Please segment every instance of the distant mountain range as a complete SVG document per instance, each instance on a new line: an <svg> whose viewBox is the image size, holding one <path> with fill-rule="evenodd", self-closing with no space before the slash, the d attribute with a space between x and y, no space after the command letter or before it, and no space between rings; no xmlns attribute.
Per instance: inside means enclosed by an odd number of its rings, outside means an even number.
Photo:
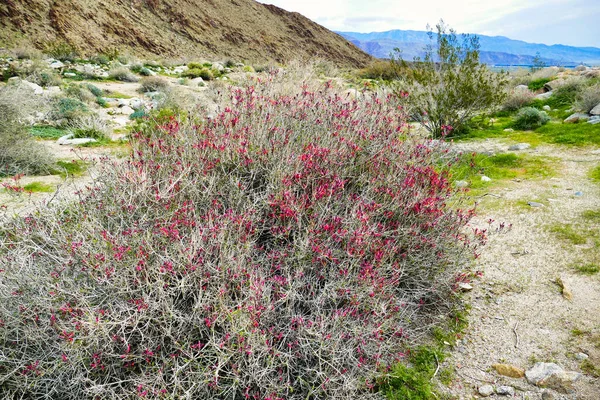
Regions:
<svg viewBox="0 0 600 400"><path fill-rule="evenodd" d="M481 46L480 51L480 58L482 62L494 65L531 65L535 56L538 51L543 61L549 65L572 66L582 63L596 65L600 64L600 48L590 47L577 47L562 45L547 45L530 43L501 36L493 36L477 35ZM395 48L401 49L403 58L410 61L416 56L423 57L423 46L430 42L427 31L399 30L392 30L384 32L361 33L353 32L336 32L353 43L364 51L378 58L389 58Z"/></svg>

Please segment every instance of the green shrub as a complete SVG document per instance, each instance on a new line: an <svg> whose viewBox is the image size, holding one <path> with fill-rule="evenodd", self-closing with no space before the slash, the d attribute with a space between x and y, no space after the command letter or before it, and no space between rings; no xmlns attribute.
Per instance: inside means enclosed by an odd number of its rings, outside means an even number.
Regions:
<svg viewBox="0 0 600 400"><path fill-rule="evenodd" d="M214 76L212 71L206 68L203 68L199 69L189 69L182 74L182 76L188 78L193 79L199 77L200 77L204 80L211 80L215 77Z"/></svg>
<svg viewBox="0 0 600 400"><path fill-rule="evenodd" d="M74 135L75 138L92 138L101 141L105 141L109 139L110 135L110 130L105 121L94 115L86 115L70 122L68 130L69 133Z"/></svg>
<svg viewBox="0 0 600 400"><path fill-rule="evenodd" d="M507 75L503 73L494 73L479 61L479 42L476 36L462 35L460 40L454 30L450 29L441 21L437 26L437 41L433 44L433 32L430 32L431 44L426 47L424 60L417 58L411 63L403 61L399 52L400 60L394 59L392 64L398 71L399 79L394 89L397 96L405 100L405 106L413 119L418 122L436 138L443 136L451 131L455 133L461 132L468 121L478 113L489 111L502 104L506 96Z"/></svg>
<svg viewBox="0 0 600 400"><path fill-rule="evenodd" d="M68 85L63 88L63 94L68 97L75 98L85 103L90 103L95 101L97 96L91 91L88 85L84 84L77 84L73 83Z"/></svg>
<svg viewBox="0 0 600 400"><path fill-rule="evenodd" d="M44 47L44 52L50 56L58 60L63 61L75 61L79 54L79 53L73 46L68 43L63 41L58 40L56 41L48 42Z"/></svg>
<svg viewBox="0 0 600 400"><path fill-rule="evenodd" d="M67 97L56 100L55 104L51 113L51 117L56 120L66 119L67 120L73 120L79 118L83 116L89 112L89 110L85 103L84 103L78 99Z"/></svg>
<svg viewBox="0 0 600 400"><path fill-rule="evenodd" d="M132 120L142 119L148 117L149 115L145 110L139 109L141 110L137 110L128 117Z"/></svg>
<svg viewBox="0 0 600 400"><path fill-rule="evenodd" d="M550 121L550 117L544 112L532 107L525 107L518 112L512 125L514 129L525 130L531 130L540 127Z"/></svg>
<svg viewBox="0 0 600 400"><path fill-rule="evenodd" d="M552 96L545 102L549 105L554 108L568 107L572 106L580 95L583 89L584 85L584 81L581 79L571 78L565 82L560 86L554 90Z"/></svg>
<svg viewBox="0 0 600 400"><path fill-rule="evenodd" d="M140 73L140 75L148 77L153 75L151 70L145 67L141 69L139 73Z"/></svg>
<svg viewBox="0 0 600 400"><path fill-rule="evenodd" d="M545 84L553 80L553 78L538 78L540 79L533 80L528 84L528 88L533 91L537 91L543 88Z"/></svg>
<svg viewBox="0 0 600 400"><path fill-rule="evenodd" d="M101 89L94 85L89 83L85 85L87 86L86 87L94 96L99 97L104 95L104 93Z"/></svg>
<svg viewBox="0 0 600 400"><path fill-rule="evenodd" d="M366 67L358 71L358 77L365 79L379 79L389 81L393 80L398 78L398 70L393 63L393 62L385 60L378 60L373 62Z"/></svg>
<svg viewBox="0 0 600 400"><path fill-rule="evenodd" d="M188 64L187 65L187 66L189 70L196 69L200 69L204 68L204 65L202 63L196 62L192 62Z"/></svg>
<svg viewBox="0 0 600 400"><path fill-rule="evenodd" d="M89 61L96 64L101 65L109 65L111 60L111 58L107 55L103 54L99 54L92 57L91 57Z"/></svg>

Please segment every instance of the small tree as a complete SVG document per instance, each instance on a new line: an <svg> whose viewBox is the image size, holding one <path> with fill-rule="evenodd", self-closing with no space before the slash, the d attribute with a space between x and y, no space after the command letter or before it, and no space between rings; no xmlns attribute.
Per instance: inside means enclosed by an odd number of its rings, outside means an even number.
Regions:
<svg viewBox="0 0 600 400"><path fill-rule="evenodd" d="M547 67L547 64L543 61L541 56L539 52L536 52L536 54L533 59L532 61L532 65L530 68L531 72L535 72Z"/></svg>
<svg viewBox="0 0 600 400"><path fill-rule="evenodd" d="M396 93L400 95L407 93L407 109L413 119L419 122L435 137L441 137L450 130L460 131L470 119L477 114L502 104L506 96L505 86L507 82L506 73L494 73L479 61L479 41L476 35L461 35L460 40L454 30L447 28L443 21L437 24L437 42L433 43L434 33L429 29L430 44L425 47L424 59L417 57L410 63L401 58L399 48L391 60L398 73L399 79L395 88Z"/></svg>

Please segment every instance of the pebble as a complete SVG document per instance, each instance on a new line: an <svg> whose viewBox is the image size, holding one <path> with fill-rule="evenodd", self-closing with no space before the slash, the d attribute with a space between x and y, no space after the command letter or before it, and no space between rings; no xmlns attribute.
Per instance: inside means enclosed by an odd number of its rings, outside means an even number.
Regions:
<svg viewBox="0 0 600 400"><path fill-rule="evenodd" d="M543 204L537 202L529 201L527 204L532 207L543 207Z"/></svg>
<svg viewBox="0 0 600 400"><path fill-rule="evenodd" d="M574 196L579 197L583 196L583 192L579 191L578 191L574 193Z"/></svg>
<svg viewBox="0 0 600 400"><path fill-rule="evenodd" d="M513 396L514 396L515 392L514 388L510 386L498 386L500 387L496 388L496 393L500 395Z"/></svg>
<svg viewBox="0 0 600 400"><path fill-rule="evenodd" d="M548 363L538 362L530 369L526 371L526 377L529 383L533 384L539 387L546 387L565 393L570 393L574 392L573 383L581 377L581 374L576 372L566 371L555 363Z"/></svg>
<svg viewBox="0 0 600 400"><path fill-rule="evenodd" d="M479 394L483 397L487 397L491 396L494 392L494 390L493 386L489 385L485 385L478 388L478 390Z"/></svg>
<svg viewBox="0 0 600 400"><path fill-rule="evenodd" d="M578 361L583 361L589 358L589 356L587 354L580 352L576 354L575 357Z"/></svg>
<svg viewBox="0 0 600 400"><path fill-rule="evenodd" d="M527 149L531 147L531 145L527 143L518 143L520 144L513 145L508 148L509 151L516 151L523 150Z"/></svg>
<svg viewBox="0 0 600 400"><path fill-rule="evenodd" d="M484 176L481 177L481 181L485 182L489 182L493 180L492 179L484 175Z"/></svg>
<svg viewBox="0 0 600 400"><path fill-rule="evenodd" d="M467 292L472 290L473 288L473 286L468 283L462 282L461 281L458 285L459 289L462 291Z"/></svg>

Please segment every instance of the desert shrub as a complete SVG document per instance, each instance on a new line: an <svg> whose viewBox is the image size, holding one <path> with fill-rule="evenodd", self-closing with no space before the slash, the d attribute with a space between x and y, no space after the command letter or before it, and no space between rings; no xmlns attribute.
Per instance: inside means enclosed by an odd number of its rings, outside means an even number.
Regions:
<svg viewBox="0 0 600 400"><path fill-rule="evenodd" d="M135 73L140 73L144 67L144 63L143 65L141 62L137 62L129 66L130 71L134 72Z"/></svg>
<svg viewBox="0 0 600 400"><path fill-rule="evenodd" d="M433 43L434 32L429 32L431 42L425 49L424 59L416 58L411 64L401 59L393 59L392 65L397 69L399 78L394 88L395 93L406 100L405 104L413 119L418 122L435 137L441 137L451 129L456 134L463 131L468 121L479 113L487 112L501 105L506 96L507 75L503 73L494 73L479 61L479 42L477 36L463 35L459 38L454 30L450 29L441 21L437 26L436 42ZM396 55L401 56L398 50Z"/></svg>
<svg viewBox="0 0 600 400"><path fill-rule="evenodd" d="M147 111L142 109L141 109L137 110L134 113L130 114L129 119L133 120L142 119L150 116Z"/></svg>
<svg viewBox="0 0 600 400"><path fill-rule="evenodd" d="M92 56L89 61L96 64L101 65L109 65L111 60L111 59L108 55L104 54L97 54L99 55Z"/></svg>
<svg viewBox="0 0 600 400"><path fill-rule="evenodd" d="M472 213L447 206L452 194L446 173L437 170L442 152L437 141L422 143L398 138L407 126L394 97L375 97L348 103L330 90L300 90L300 96L265 97L261 87L232 91L232 104L211 121L184 121L165 114L143 121L131 139L133 149L128 160L107 165L82 201L0 225L0 302L1 390L6 396L73 399L150 397L208 399L234 398L281 399L354 398L373 399L382 397L371 389L382 370L400 360L407 344L415 341L450 300L457 272L475 246L463 229Z"/></svg>
<svg viewBox="0 0 600 400"><path fill-rule="evenodd" d="M32 47L19 47L14 50L14 54L16 58L20 60L29 59L40 59L42 55L40 51L39 50Z"/></svg>
<svg viewBox="0 0 600 400"><path fill-rule="evenodd" d="M94 96L99 97L104 95L104 93L101 89L94 85L89 83L84 86L94 95Z"/></svg>
<svg viewBox="0 0 600 400"><path fill-rule="evenodd" d="M530 81L528 84L528 88L533 91L537 91L543 88L545 84L553 80L552 78L540 78Z"/></svg>
<svg viewBox="0 0 600 400"><path fill-rule="evenodd" d="M236 66L236 62L231 59L229 59L225 62L224 66L231 69L235 67Z"/></svg>
<svg viewBox="0 0 600 400"><path fill-rule="evenodd" d="M366 67L358 71L359 77L365 79L379 79L386 80L390 81L398 78L398 70L391 61L385 60L378 60L373 62Z"/></svg>
<svg viewBox="0 0 600 400"><path fill-rule="evenodd" d="M65 98L56 99L52 110L50 114L50 117L55 120L64 120L71 121L84 116L88 114L89 110L85 103L78 99L69 97L63 97Z"/></svg>
<svg viewBox="0 0 600 400"><path fill-rule="evenodd" d="M156 76L150 77L145 77L141 79L140 84L140 90L143 92L152 92L165 90L169 85L168 81L162 77Z"/></svg>
<svg viewBox="0 0 600 400"><path fill-rule="evenodd" d="M68 128L67 127L68 133L73 134L75 138L92 138L98 140L106 140L110 138L110 133L111 131L107 124L107 122L95 115L85 115L70 122Z"/></svg>
<svg viewBox="0 0 600 400"><path fill-rule="evenodd" d="M513 128L521 130L529 130L537 128L545 124L550 121L550 117L544 112L532 107L526 107L519 110L512 125Z"/></svg>
<svg viewBox="0 0 600 400"><path fill-rule="evenodd" d="M551 80L556 79L556 78L559 71L559 68L555 67L546 67L536 71L531 74L531 80L536 81L534 80L547 79Z"/></svg>
<svg viewBox="0 0 600 400"><path fill-rule="evenodd" d="M63 61L75 61L79 54L78 50L68 43L63 41L58 40L46 43L44 47L44 52L50 56L58 60Z"/></svg>
<svg viewBox="0 0 600 400"><path fill-rule="evenodd" d="M193 69L189 69L182 73L182 76L188 78L193 79L199 77L200 77L204 80L212 80L214 77L213 71L212 71L207 68L195 68Z"/></svg>
<svg viewBox="0 0 600 400"><path fill-rule="evenodd" d="M552 107L556 107L557 108L561 107L570 106L574 104L585 84L584 79L579 77L571 77L558 87L553 92L552 96L548 99L547 103Z"/></svg>
<svg viewBox="0 0 600 400"><path fill-rule="evenodd" d="M205 67L202 63L196 62L191 62L187 64L188 69L201 69Z"/></svg>
<svg viewBox="0 0 600 400"><path fill-rule="evenodd" d="M527 90L512 90L507 97L502 106L502 109L509 112L516 111L530 104L533 100L535 96L531 91Z"/></svg>
<svg viewBox="0 0 600 400"><path fill-rule="evenodd" d="M120 67L114 69L109 72L109 78L112 79L125 82L138 82L139 78L128 70L128 69L124 67Z"/></svg>
<svg viewBox="0 0 600 400"><path fill-rule="evenodd" d="M46 70L41 70L33 72L24 78L28 81L32 82L44 87L55 86L59 86L63 83L60 75L53 71L48 69L44 69Z"/></svg>
<svg viewBox="0 0 600 400"><path fill-rule="evenodd" d="M595 107L600 104L600 84L596 84L587 86L582 89L575 102L575 107L581 111L588 113Z"/></svg>
<svg viewBox="0 0 600 400"><path fill-rule="evenodd" d="M95 101L98 96L93 93L92 90L98 92L94 89L90 89L90 86L94 88L99 89L93 85L88 86L87 84L70 84L63 88L63 93L66 97L75 98L84 103L90 103Z"/></svg>
<svg viewBox="0 0 600 400"><path fill-rule="evenodd" d="M23 92L17 87L2 87L0 91L0 142L0 177L21 174L33 174L48 173L53 162L52 157L43 145L36 142L33 136L29 134L25 126L22 122L33 107L27 100L27 92Z"/></svg>

